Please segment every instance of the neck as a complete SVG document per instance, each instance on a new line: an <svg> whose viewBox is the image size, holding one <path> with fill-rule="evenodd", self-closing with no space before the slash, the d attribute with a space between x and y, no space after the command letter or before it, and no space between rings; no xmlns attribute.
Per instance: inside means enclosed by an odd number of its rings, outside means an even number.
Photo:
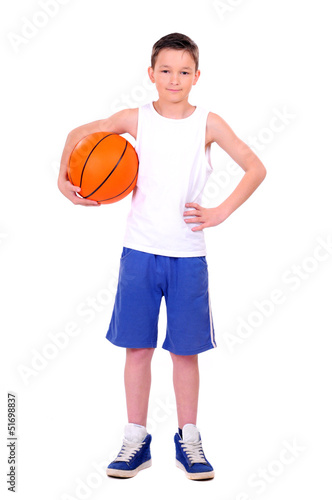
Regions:
<svg viewBox="0 0 332 500"><path fill-rule="evenodd" d="M177 102L170 102L164 101L159 98L157 101L153 102L153 105L156 111L161 115L167 118L176 119L183 119L188 117L195 111L195 106L190 105L188 101L189 100Z"/></svg>

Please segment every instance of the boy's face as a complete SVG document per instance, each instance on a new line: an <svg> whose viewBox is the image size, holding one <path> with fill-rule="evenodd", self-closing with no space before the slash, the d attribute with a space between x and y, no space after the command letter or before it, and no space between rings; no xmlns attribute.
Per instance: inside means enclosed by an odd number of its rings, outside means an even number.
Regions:
<svg viewBox="0 0 332 500"><path fill-rule="evenodd" d="M190 53L184 50L166 49L162 49L159 53L156 60L154 69L150 66L148 70L151 81L156 84L159 97L170 102L178 102L187 99L191 90L192 86L196 84L200 74L199 70L195 71L195 62Z"/></svg>

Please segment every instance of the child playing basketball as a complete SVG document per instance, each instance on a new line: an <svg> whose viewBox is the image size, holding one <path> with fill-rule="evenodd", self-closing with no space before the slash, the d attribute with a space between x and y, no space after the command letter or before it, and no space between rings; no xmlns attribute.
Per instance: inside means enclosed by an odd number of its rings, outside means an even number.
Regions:
<svg viewBox="0 0 332 500"><path fill-rule="evenodd" d="M139 164L139 173L127 222L120 264L118 285L113 312L106 338L115 345L126 348L126 359L124 375L128 418L121 451L107 469L108 476L131 477L151 465L150 443L151 437L146 428L151 378L151 360L157 344L157 331L160 302L164 295L167 309L167 329L163 348L169 351L173 362L173 377L179 428L174 438L176 451L176 464L191 479L214 478L214 470L204 455L200 433L196 426L199 386L198 354L216 347L209 295L205 240L203 229L220 224L247 200L265 178L266 172L264 165L254 153L233 131L221 117L198 106L191 105L188 100L192 86L196 84L200 76L198 47L190 38L177 32L160 38L153 47L149 75L158 92L158 100L134 109L126 109L107 118L78 127L69 133L62 156L58 185L61 192L75 204L94 205L99 203L78 197L80 188L71 184L67 176L67 167L70 154L76 144L83 136L99 131L106 131L118 134L128 133L135 138ZM216 208L201 207L203 189L212 169L210 161L210 147L215 141L246 173L229 197Z"/></svg>

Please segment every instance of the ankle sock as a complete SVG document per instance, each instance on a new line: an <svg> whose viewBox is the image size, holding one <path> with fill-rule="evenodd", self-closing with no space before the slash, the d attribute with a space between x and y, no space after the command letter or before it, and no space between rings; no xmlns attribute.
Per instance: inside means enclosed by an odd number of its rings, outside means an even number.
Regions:
<svg viewBox="0 0 332 500"><path fill-rule="evenodd" d="M178 433L179 433L181 440L182 438L182 429L178 428Z"/></svg>
<svg viewBox="0 0 332 500"><path fill-rule="evenodd" d="M184 442L189 443L194 443L198 442L200 438L200 434L198 429L196 425L192 424L185 424L183 427L183 436L182 438Z"/></svg>
<svg viewBox="0 0 332 500"><path fill-rule="evenodd" d="M124 437L128 440L132 442L140 442L144 439L147 434L147 429L143 426L137 424L129 423L125 426L124 435Z"/></svg>

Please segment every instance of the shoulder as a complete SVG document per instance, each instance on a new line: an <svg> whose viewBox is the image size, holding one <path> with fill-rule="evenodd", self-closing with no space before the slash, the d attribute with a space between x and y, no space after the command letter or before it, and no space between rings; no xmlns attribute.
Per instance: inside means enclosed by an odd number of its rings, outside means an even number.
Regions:
<svg viewBox="0 0 332 500"><path fill-rule="evenodd" d="M131 124L135 122L137 122L138 118L139 108L130 108L119 111L112 116L116 120L122 123Z"/></svg>
<svg viewBox="0 0 332 500"><path fill-rule="evenodd" d="M223 141L223 139L230 140L230 138L236 138L235 134L229 125L222 117L215 113L209 112L207 117L206 132L206 144L210 143L215 142L219 143L219 146Z"/></svg>
<svg viewBox="0 0 332 500"><path fill-rule="evenodd" d="M127 133L131 134L136 140L138 119L138 114L139 108L129 108L117 112L105 120L105 125L108 131L120 134Z"/></svg>
<svg viewBox="0 0 332 500"><path fill-rule="evenodd" d="M225 127L227 124L223 118L217 114L210 111L209 113L208 111L207 122L207 128L211 131Z"/></svg>

